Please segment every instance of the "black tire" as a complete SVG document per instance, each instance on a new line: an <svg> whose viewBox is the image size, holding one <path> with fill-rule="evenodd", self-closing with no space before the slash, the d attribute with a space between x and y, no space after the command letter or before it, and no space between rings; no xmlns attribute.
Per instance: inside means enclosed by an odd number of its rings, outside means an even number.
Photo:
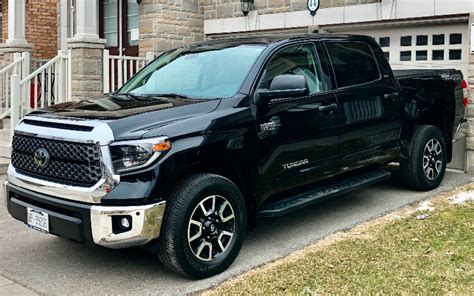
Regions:
<svg viewBox="0 0 474 296"><path fill-rule="evenodd" d="M158 242L158 256L163 265L171 271L195 279L205 278L222 272L231 265L237 256L242 246L246 230L247 217L245 204L242 194L235 184L222 176L211 174L194 174L184 179L170 195L167 201L161 232ZM236 220L225 222L235 225L232 238L226 238L227 244L224 251L209 261L202 260L195 254L200 250L193 250L190 242L188 242L191 222L201 202L207 203L207 199L213 196L225 198L231 206ZM205 230L212 228L207 224L207 229L203 227L207 221L205 217L199 231L204 234L195 241L199 244L217 240L221 241L224 236L218 238L214 237L208 240L204 235ZM223 221L222 216L214 212L216 223ZM213 253L209 247L206 254L211 253L211 258ZM230 211L227 203L224 207L228 211ZM207 218L211 219L211 213ZM216 233L223 229L217 229ZM216 250L220 249L218 244ZM219 227L224 227L222 223ZM204 252L203 247L200 252ZM211 235L219 235L214 233Z"/></svg>
<svg viewBox="0 0 474 296"><path fill-rule="evenodd" d="M447 148L445 139L441 131L437 127L426 125L422 125L415 128L410 145L410 153L409 158L400 162L400 170L402 179L405 185L410 188L415 190L426 191L431 190L438 187L444 178L447 162ZM441 152L432 154L427 147L428 143L436 144L436 141L441 147ZM438 158L441 163L438 173L438 170L437 162L439 165ZM429 167L424 168L427 162ZM428 156L424 155L428 152ZM433 162L435 163L433 168Z"/></svg>

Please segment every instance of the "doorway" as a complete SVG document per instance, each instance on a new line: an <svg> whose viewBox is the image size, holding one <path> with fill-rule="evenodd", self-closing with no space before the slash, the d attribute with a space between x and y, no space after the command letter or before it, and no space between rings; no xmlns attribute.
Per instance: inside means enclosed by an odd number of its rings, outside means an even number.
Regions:
<svg viewBox="0 0 474 296"><path fill-rule="evenodd" d="M106 49L108 49L111 55L122 56L138 56L139 50L139 5L136 0L99 0L99 16L100 20L99 29L99 36L106 40Z"/></svg>

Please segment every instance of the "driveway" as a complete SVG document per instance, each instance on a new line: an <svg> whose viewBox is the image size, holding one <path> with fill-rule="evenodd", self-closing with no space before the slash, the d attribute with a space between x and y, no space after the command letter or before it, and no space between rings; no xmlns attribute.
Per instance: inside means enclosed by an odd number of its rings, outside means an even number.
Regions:
<svg viewBox="0 0 474 296"><path fill-rule="evenodd" d="M31 230L21 223L11 219L2 204L0 210L0 274L37 292L51 294L182 294L207 288L261 264L277 259L316 241L331 233L350 228L357 224L434 195L439 192L447 191L474 180L473 175L448 172L440 189L430 192L413 192L403 188L395 171L395 176L384 182L319 204L296 212L281 218L260 220L256 230L249 232L240 255L229 270L212 278L198 281L193 281L176 276L164 270L154 255L138 249L116 250L85 246Z"/></svg>

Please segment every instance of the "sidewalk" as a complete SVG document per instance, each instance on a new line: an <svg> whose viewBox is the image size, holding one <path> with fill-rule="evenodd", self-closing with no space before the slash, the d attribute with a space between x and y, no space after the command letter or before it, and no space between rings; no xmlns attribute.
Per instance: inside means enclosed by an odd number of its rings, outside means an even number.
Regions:
<svg viewBox="0 0 474 296"><path fill-rule="evenodd" d="M29 295L27 296L34 295L39 295L39 294L5 277L1 276L0 277L0 295Z"/></svg>

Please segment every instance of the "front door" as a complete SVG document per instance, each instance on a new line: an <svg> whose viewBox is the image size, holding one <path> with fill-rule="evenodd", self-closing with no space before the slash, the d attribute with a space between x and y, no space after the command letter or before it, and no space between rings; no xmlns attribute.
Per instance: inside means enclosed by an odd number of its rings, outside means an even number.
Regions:
<svg viewBox="0 0 474 296"><path fill-rule="evenodd" d="M259 85L258 89L269 89L274 77L284 74L305 76L309 92L306 96L274 100L258 107L257 118L258 147L257 151L259 176L262 194L264 198L276 193L311 183L330 176L338 169L338 151L339 137L337 129L338 123L336 113L337 104L336 97L323 80L323 74L324 70L318 57L315 45L311 42L287 47L276 53L267 64Z"/></svg>
<svg viewBox="0 0 474 296"><path fill-rule="evenodd" d="M108 49L112 55L138 56L139 28L139 5L136 0L100 0L100 37L106 40L106 49Z"/></svg>
<svg viewBox="0 0 474 296"><path fill-rule="evenodd" d="M99 31L100 37L106 40L106 48L111 56L139 56L139 5L136 0L100 0L99 5L99 17L100 15ZM110 89L115 90L118 88L130 78L132 73L136 72L138 66L135 61L129 61L122 59L111 59L109 66L109 75Z"/></svg>

